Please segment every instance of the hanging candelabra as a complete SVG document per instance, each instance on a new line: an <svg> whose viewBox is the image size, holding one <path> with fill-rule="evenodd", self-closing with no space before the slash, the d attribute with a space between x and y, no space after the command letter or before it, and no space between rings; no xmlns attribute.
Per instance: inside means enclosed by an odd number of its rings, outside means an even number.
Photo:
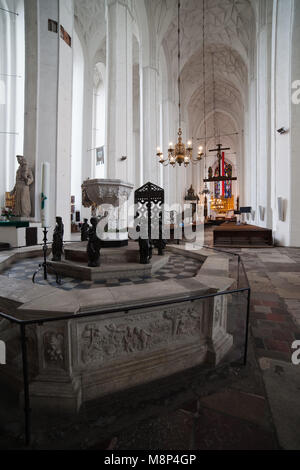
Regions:
<svg viewBox="0 0 300 470"><path fill-rule="evenodd" d="M203 155L203 147L199 145L197 156L195 160L193 157L193 145L191 140L187 142L187 146L183 142L182 136L181 119L181 80L180 73L181 75L180 61L181 57L180 40L181 36L180 21L180 0L178 0L178 95L179 99L178 103L179 123L177 142L174 147L172 141L169 145L168 152L168 156L165 160L161 150L159 146L157 149L157 157L159 158L159 162L165 166L170 165L174 167L178 164L179 166L184 165L186 168L190 163L195 164L199 163L202 159Z"/></svg>

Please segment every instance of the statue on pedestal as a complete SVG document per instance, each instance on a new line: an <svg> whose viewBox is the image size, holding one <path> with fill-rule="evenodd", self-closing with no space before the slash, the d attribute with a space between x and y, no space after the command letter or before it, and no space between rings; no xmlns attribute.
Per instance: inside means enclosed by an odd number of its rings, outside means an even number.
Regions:
<svg viewBox="0 0 300 470"><path fill-rule="evenodd" d="M34 180L32 171L31 171L26 160L23 156L18 155L17 158L19 165L19 167L16 173L16 182L14 188L9 195L14 196L14 202L13 215L20 217L30 217L31 213L30 187Z"/></svg>
<svg viewBox="0 0 300 470"><path fill-rule="evenodd" d="M52 261L60 262L63 251L63 245L64 225L61 217L56 217L56 226L54 230L53 236L52 251L53 256Z"/></svg>
<svg viewBox="0 0 300 470"><path fill-rule="evenodd" d="M81 227L81 241L87 241L88 239L88 234L89 228L88 219L84 219L84 222Z"/></svg>
<svg viewBox="0 0 300 470"><path fill-rule="evenodd" d="M98 218L94 217L93 216L90 220L91 226L89 229L88 234L88 243L87 248L88 262L88 266L91 267L99 267L100 265L100 256L101 240L98 238L96 229L97 229L98 222Z"/></svg>

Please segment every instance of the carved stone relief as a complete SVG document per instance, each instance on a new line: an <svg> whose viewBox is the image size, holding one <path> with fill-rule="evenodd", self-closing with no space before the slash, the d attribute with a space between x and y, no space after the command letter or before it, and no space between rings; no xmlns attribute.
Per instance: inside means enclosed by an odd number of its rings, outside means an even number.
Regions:
<svg viewBox="0 0 300 470"><path fill-rule="evenodd" d="M100 321L87 323L79 325L79 360L84 364L114 360L119 357L126 359L128 356L149 351L158 349L167 345L180 341L190 341L203 339L205 335L205 325L203 307L203 303L196 303L170 308L166 308L159 312L148 312L144 314L135 314L127 316L126 319L117 319L114 321Z"/></svg>
<svg viewBox="0 0 300 470"><path fill-rule="evenodd" d="M59 366L64 367L64 336L63 332L57 331L49 331L44 334L43 338L44 350L44 359L46 364L49 365Z"/></svg>

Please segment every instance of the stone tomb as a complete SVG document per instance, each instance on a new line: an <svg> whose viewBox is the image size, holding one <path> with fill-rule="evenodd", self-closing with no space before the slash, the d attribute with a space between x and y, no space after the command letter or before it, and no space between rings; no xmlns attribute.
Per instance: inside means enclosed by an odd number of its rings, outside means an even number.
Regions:
<svg viewBox="0 0 300 470"><path fill-rule="evenodd" d="M88 290L64 291L48 286L35 285L28 281L20 281L0 275L0 310L19 319L35 319L41 322L27 327L30 384L29 389L32 410L54 413L74 413L86 402L117 391L155 380L198 365L217 366L232 348L234 338L227 332L227 294L191 302L189 296L223 292L235 286L235 281L228 276L228 260L221 255L208 256L208 251L189 252L171 247L172 251L198 258L205 262L195 278L181 280L177 279L149 284L95 288ZM14 392L22 394L22 367L20 351L20 330L6 321L0 321L0 333L7 346L7 364L1 374L1 386L12 388ZM69 320L40 323L47 318L54 319L62 315L71 315ZM96 312L98 316L75 318L79 314L86 314ZM159 301L168 302L163 306L152 306ZM106 309L114 309L114 313L104 314ZM178 298L187 300L182 303L176 304ZM218 274L214 271L218 265Z"/></svg>

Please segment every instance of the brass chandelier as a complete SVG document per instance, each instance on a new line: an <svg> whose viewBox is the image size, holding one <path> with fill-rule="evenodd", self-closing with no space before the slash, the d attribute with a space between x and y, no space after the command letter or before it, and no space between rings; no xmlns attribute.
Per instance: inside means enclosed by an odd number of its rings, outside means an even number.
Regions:
<svg viewBox="0 0 300 470"><path fill-rule="evenodd" d="M164 156L159 146L157 149L157 157L159 158L159 162L165 166L170 165L174 167L178 164L179 166L184 165L186 168L190 163L195 164L199 163L204 155L202 146L199 146L197 156L195 160L193 157L193 146L192 141L188 141L186 146L182 140L181 115L181 84L180 71L181 73L180 64L181 53L180 46L180 37L181 32L180 27L180 0L178 0L178 94L179 100L178 104L179 118L179 125L177 142L175 147L172 142L169 144L168 153L168 158L164 160Z"/></svg>

